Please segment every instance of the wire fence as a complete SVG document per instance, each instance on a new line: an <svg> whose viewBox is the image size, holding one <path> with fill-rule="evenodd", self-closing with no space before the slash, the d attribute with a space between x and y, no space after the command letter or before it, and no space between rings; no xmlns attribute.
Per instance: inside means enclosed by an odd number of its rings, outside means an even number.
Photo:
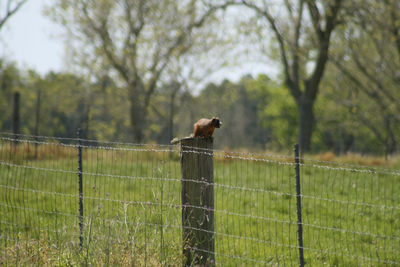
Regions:
<svg viewBox="0 0 400 267"><path fill-rule="evenodd" d="M186 204L181 201L182 181L188 180L201 186L212 186L214 190L214 228L211 232L215 240L215 250L205 252L213 254L216 265L228 266L239 265L276 265L299 266L298 222L296 200L296 177L294 156L289 157L272 155L229 152L217 150L186 150L186 152L213 155L214 182L181 178L180 147L174 146L148 145L20 135L0 133L0 265L78 265L82 264L101 265L169 266L182 264L184 256L182 252L182 209ZM301 186L303 246L305 265L357 266L362 265L377 266L400 265L400 171L336 165L332 163L303 160L299 165ZM82 170L78 169L78 149L82 151ZM204 252L200 247L190 247L194 254ZM79 192L79 175L82 175L82 193ZM194 208L208 210L206 206L199 205ZM82 199L82 214L78 206ZM196 227L196 231L208 231Z"/></svg>

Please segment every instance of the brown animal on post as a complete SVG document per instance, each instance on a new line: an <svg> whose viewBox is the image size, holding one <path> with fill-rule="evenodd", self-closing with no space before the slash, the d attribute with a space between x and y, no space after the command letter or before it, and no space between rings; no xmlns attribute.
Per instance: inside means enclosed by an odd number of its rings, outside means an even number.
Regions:
<svg viewBox="0 0 400 267"><path fill-rule="evenodd" d="M194 133L193 131L194 137L212 137L215 128L221 128L219 127L223 124L222 123L217 117L213 117L212 119L207 119L203 118L197 121L194 125Z"/></svg>

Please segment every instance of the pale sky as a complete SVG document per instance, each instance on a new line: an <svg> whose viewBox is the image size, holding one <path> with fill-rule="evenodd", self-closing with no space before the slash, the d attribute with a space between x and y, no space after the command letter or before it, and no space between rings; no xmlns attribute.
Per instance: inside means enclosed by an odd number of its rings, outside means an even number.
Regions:
<svg viewBox="0 0 400 267"><path fill-rule="evenodd" d="M22 69L31 68L43 75L51 71L65 71L64 57L65 59L63 40L60 36L63 32L60 26L54 23L48 18L43 15L43 10L46 4L51 4L51 0L28 0L28 2L15 14L8 20L0 33L0 57L12 61L16 62L18 67ZM239 80L241 76L250 73L254 75L261 73L269 72L268 75L273 76L277 75L277 69L271 67L264 64L247 63L240 67L226 69L216 72L211 80L219 82L225 78L235 81ZM0 12L3 13L4 9L1 2L5 0L0 0Z"/></svg>
<svg viewBox="0 0 400 267"><path fill-rule="evenodd" d="M59 26L53 23L43 15L43 9L46 3L52 2L50 0L29 0L23 7L8 20L0 33L0 56L10 61L15 61L20 68L32 68L38 72L44 74L50 71L61 71L63 56L63 45L61 39L56 37L62 32ZM3 13L4 9L0 11Z"/></svg>

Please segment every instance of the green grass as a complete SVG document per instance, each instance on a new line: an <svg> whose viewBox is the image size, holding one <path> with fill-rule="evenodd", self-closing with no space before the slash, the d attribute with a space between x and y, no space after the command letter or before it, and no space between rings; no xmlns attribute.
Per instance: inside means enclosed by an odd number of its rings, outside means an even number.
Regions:
<svg viewBox="0 0 400 267"><path fill-rule="evenodd" d="M43 145L38 147L37 160L33 155L33 147L25 146L15 150L3 143L0 147L0 244L0 265L30 265L69 266L84 265L139 266L182 265L181 199L179 153L126 150L106 150L84 149L83 170L84 221L83 234L83 249L79 245L77 148L54 145ZM333 166L328 168L306 163L301 169L302 206L305 264L313 266L383 266L400 264L400 176L388 171L370 172L366 169L344 170ZM277 162L222 158L223 154L215 153L214 162L215 232L215 257L217 265L230 266L298 265L297 225L294 166L288 161Z"/></svg>

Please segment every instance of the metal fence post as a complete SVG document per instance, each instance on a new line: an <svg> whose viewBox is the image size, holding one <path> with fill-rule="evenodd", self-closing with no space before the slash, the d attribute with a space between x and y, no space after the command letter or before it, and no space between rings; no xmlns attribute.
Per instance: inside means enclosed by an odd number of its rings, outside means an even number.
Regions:
<svg viewBox="0 0 400 267"><path fill-rule="evenodd" d="M299 145L295 144L294 150L295 154L295 160L296 182L296 199L297 213L298 221L297 219L298 233L299 255L299 266L302 267L304 266L303 242L303 236L302 223L301 202L301 198L300 177L300 164Z"/></svg>
<svg viewBox="0 0 400 267"><path fill-rule="evenodd" d="M14 144L15 147L17 147L19 135L20 133L20 94L19 92L15 92L14 94L13 117L13 122L12 124L14 137L13 138L15 139Z"/></svg>
<svg viewBox="0 0 400 267"><path fill-rule="evenodd" d="M214 247L215 243L214 238L214 192L213 161L213 140L210 138L186 138L181 140L181 157L182 187L181 197L182 201L182 223L184 266L214 266L215 262Z"/></svg>
<svg viewBox="0 0 400 267"><path fill-rule="evenodd" d="M36 109L35 124L34 129L35 141L38 141L39 130L40 116L41 97L41 90L40 87L37 91ZM35 145L34 158L37 159L38 157L38 143L35 143Z"/></svg>
<svg viewBox="0 0 400 267"><path fill-rule="evenodd" d="M82 155L81 136L81 129L78 129L78 133L77 131L78 137L78 167L79 187L79 226L80 230L79 239L80 248L82 249L83 245L83 191L82 172L83 171L82 164Z"/></svg>

